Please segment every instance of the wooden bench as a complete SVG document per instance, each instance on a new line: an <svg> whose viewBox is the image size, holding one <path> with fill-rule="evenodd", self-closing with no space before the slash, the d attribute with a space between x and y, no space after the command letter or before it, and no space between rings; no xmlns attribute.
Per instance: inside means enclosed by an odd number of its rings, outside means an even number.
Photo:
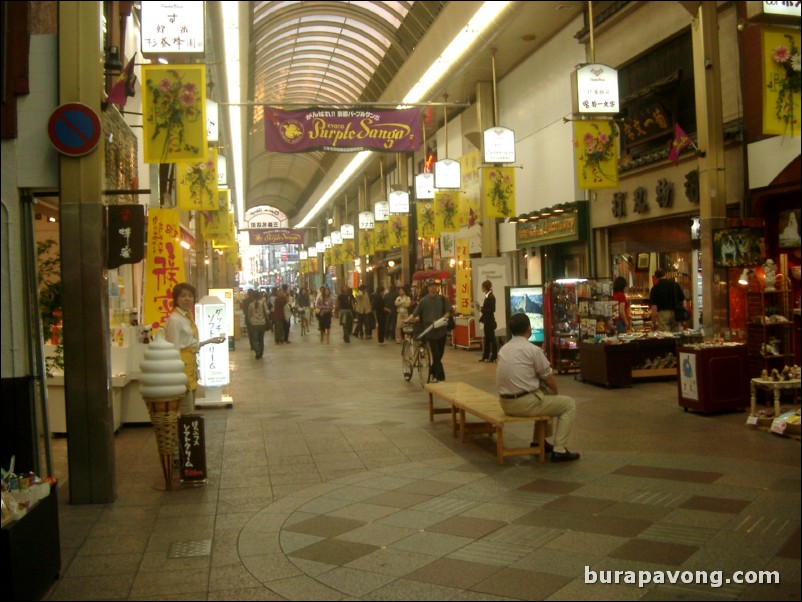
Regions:
<svg viewBox="0 0 802 602"><path fill-rule="evenodd" d="M499 405L498 396L461 382L444 382L440 383L428 383L424 387L429 396L430 422L435 414L451 412L452 421L452 433L455 437L459 428L460 440L464 442L466 434L496 434L498 462L503 465L505 456L537 455L540 462L545 462L545 436L546 426L550 424L552 418L548 416L516 417L505 414ZM534 426L533 441L538 442L536 447L504 448L503 430L505 423L532 422ZM449 408L434 408L434 397L449 403ZM479 423L466 421L466 413L483 421Z"/></svg>

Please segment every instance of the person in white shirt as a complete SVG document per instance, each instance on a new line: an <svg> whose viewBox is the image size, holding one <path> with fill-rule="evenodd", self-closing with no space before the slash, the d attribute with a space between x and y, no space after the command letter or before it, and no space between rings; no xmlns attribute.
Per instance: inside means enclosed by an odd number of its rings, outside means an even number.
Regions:
<svg viewBox="0 0 802 602"><path fill-rule="evenodd" d="M395 332L395 343L399 345L402 340L401 331L404 321L409 317L409 308L411 304L410 290L408 285L404 285L400 291L394 302L397 312L397 316Z"/></svg>
<svg viewBox="0 0 802 602"><path fill-rule="evenodd" d="M546 451L550 453L551 462L562 462L578 460L581 454L569 451L565 448L570 442L576 411L576 402L572 397L559 394L556 380L548 360L540 347L529 342L531 327L528 315L518 312L509 319L508 326L512 339L501 347L498 356L496 380L500 406L506 414L513 416L553 416L556 424L552 443L546 441ZM549 387L554 394L545 395L541 387L541 381Z"/></svg>

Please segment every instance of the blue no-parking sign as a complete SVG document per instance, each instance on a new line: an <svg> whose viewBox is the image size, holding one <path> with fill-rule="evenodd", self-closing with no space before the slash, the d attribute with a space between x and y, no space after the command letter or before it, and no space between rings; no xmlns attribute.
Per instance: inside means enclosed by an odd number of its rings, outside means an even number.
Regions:
<svg viewBox="0 0 802 602"><path fill-rule="evenodd" d="M94 150L99 141L101 133L101 125L98 115L87 105L80 103L66 103L55 109L48 122L48 134L51 142L58 152L68 156L76 157L85 155Z"/></svg>

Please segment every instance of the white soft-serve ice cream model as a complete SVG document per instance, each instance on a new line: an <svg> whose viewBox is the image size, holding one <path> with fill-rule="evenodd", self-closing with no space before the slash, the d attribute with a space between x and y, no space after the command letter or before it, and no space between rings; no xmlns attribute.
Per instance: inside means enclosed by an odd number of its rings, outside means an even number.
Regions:
<svg viewBox="0 0 802 602"><path fill-rule="evenodd" d="M147 405L156 436L166 488L171 490L172 478L172 458L176 443L180 400L186 393L188 381L178 349L171 343L165 340L159 331L144 355L144 359L140 364L139 390Z"/></svg>

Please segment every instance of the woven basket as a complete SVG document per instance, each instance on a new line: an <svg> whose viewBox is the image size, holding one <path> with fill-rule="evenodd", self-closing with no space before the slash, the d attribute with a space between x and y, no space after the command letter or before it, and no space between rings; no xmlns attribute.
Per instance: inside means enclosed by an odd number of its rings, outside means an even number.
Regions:
<svg viewBox="0 0 802 602"><path fill-rule="evenodd" d="M176 398L165 400L145 400L155 432L159 453L163 455L172 455L177 436L180 398Z"/></svg>

